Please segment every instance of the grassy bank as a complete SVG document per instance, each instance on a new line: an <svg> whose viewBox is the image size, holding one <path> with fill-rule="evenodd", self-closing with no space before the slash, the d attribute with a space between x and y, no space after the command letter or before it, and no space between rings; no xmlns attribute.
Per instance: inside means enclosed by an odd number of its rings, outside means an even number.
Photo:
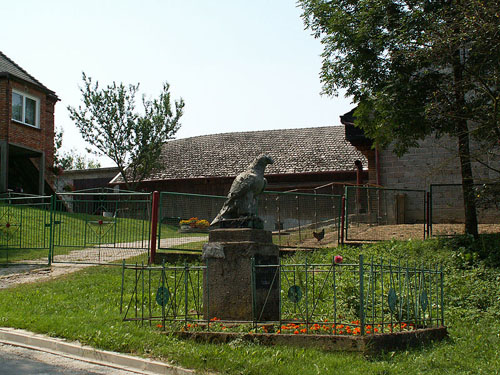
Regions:
<svg viewBox="0 0 500 375"><path fill-rule="evenodd" d="M79 341L99 348L160 358L190 368L213 370L231 374L313 374L332 373L355 374L489 374L500 373L500 241L498 236L489 236L476 243L469 239L389 242L358 248L348 248L317 252L310 259L324 261L339 253L347 260L355 260L360 252L370 257L396 260L402 258L411 262L442 263L445 269L446 322L449 327L450 339L425 348L387 353L377 358L366 359L356 354L327 353L312 349L300 349L285 347L263 347L252 343L237 342L227 345L203 344L179 340L171 336L162 334L158 327L121 321L122 316L119 311L121 274L118 268L95 267L49 282L32 285L23 285L12 289L0 291L0 324Z"/></svg>

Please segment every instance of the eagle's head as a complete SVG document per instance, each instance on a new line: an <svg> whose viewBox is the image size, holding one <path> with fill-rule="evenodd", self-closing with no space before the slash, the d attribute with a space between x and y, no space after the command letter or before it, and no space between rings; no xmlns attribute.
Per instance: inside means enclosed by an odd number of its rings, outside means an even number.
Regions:
<svg viewBox="0 0 500 375"><path fill-rule="evenodd" d="M258 156L257 159L258 164L265 166L268 164L273 164L274 162L274 161L271 157L266 154L263 153Z"/></svg>
<svg viewBox="0 0 500 375"><path fill-rule="evenodd" d="M263 153L256 157L253 161L249 166L249 169L256 169L261 170L263 171L268 164L273 164L274 160L269 156Z"/></svg>

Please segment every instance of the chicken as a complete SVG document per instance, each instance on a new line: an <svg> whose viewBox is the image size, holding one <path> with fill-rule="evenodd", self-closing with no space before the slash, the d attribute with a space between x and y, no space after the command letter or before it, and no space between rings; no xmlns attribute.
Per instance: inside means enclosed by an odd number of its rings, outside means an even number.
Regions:
<svg viewBox="0 0 500 375"><path fill-rule="evenodd" d="M321 232L314 232L313 230L313 235L318 241L318 242L322 240L324 238L325 234L325 229L323 228Z"/></svg>

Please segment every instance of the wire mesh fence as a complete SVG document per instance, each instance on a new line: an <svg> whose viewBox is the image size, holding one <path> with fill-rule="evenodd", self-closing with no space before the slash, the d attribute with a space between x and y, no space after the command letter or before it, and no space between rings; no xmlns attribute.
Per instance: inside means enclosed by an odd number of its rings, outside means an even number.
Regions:
<svg viewBox="0 0 500 375"><path fill-rule="evenodd" d="M42 258L47 263L50 244L51 200L51 196L35 196L9 193L5 194L0 197L0 264L24 261L31 261Z"/></svg>
<svg viewBox="0 0 500 375"><path fill-rule="evenodd" d="M395 239L406 240L412 238L425 238L426 230L426 194L425 190L394 189L358 186L346 186L345 191L346 206L345 211L345 241L377 241Z"/></svg>
<svg viewBox="0 0 500 375"><path fill-rule="evenodd" d="M265 191L259 196L258 215L264 222L264 229L272 231L277 245L286 248L316 248L327 245L334 246L338 244L339 238L341 207L341 195L328 194L286 192Z"/></svg>
<svg viewBox="0 0 500 375"><path fill-rule="evenodd" d="M430 231L433 236L451 236L465 234L465 225L464 200L462 186L461 184L431 184L429 188L430 198ZM476 184L474 187L474 196L473 198L476 202L476 210L478 222L478 229L480 234L493 233L500 233L500 202L498 198L500 195L500 184Z"/></svg>
<svg viewBox="0 0 500 375"><path fill-rule="evenodd" d="M102 193L86 192L59 193L59 198L55 203L53 217L53 246L52 261L59 262L106 263L127 258L141 256L147 259L150 238L151 222L151 194L145 193L118 193L106 192Z"/></svg>
<svg viewBox="0 0 500 375"><path fill-rule="evenodd" d="M206 290L205 276L209 269L204 265L164 266L123 266L122 277L122 304L126 321L157 322L165 329L203 330L248 332L248 330L278 333L300 333L338 335L365 335L397 332L444 326L444 308L443 269L438 266L395 263L372 259L367 263L361 254L357 262L338 263L334 257L328 264L305 263L258 265L252 262L252 294L256 293L260 274L272 275L269 293L279 284L279 315L274 320L262 319L266 304L262 305L262 311L253 305L253 320L244 321L224 320L212 316L204 304L216 294Z"/></svg>
<svg viewBox="0 0 500 375"><path fill-rule="evenodd" d="M334 245L338 244L341 208L341 195L265 191L258 198L258 205L256 214L263 220L264 229L273 232L274 241L278 246L286 248L315 248L326 245ZM208 239L208 225L216 217L227 197L219 196L181 193L163 192L160 195L160 221L158 245L159 250L200 252Z"/></svg>
<svg viewBox="0 0 500 375"><path fill-rule="evenodd" d="M208 229L209 225L219 212L226 198L222 196L167 192L160 192L158 239L158 250L197 252L201 252L203 246L208 240Z"/></svg>

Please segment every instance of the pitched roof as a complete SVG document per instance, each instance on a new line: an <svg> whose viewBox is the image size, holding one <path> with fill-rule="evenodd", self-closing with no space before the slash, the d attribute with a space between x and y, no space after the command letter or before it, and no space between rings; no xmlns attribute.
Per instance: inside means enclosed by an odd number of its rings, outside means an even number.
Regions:
<svg viewBox="0 0 500 375"><path fill-rule="evenodd" d="M22 68L12 60L0 51L0 74L7 74L13 77L17 78L35 85L42 89L50 94L55 95L53 91L49 89Z"/></svg>
<svg viewBox="0 0 500 375"><path fill-rule="evenodd" d="M147 180L158 180L212 177L233 177L242 172L257 155L264 152L271 156L274 160L274 164L266 166L266 174L289 174L315 172L351 171L355 169L354 161L360 159L367 166L367 160L355 147L345 140L344 126L327 126L323 127L238 132L207 135L168 141L163 147L161 156L163 168L154 172ZM119 181L115 177L114 182Z"/></svg>

